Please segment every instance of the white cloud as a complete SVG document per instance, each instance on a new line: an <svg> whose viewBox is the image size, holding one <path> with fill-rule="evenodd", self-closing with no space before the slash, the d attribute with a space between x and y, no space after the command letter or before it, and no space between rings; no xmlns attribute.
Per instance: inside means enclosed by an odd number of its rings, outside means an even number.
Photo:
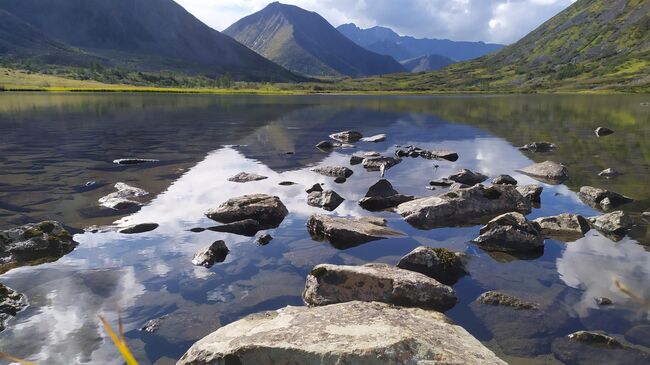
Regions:
<svg viewBox="0 0 650 365"><path fill-rule="evenodd" d="M318 12L335 26L349 22L353 22L363 27L378 25L390 27L401 34L422 37L507 43L514 42L577 0L371 0L284 0L281 2L299 6L305 9ZM222 30L241 18L265 7L270 0L175 0L197 17L217 30Z"/></svg>

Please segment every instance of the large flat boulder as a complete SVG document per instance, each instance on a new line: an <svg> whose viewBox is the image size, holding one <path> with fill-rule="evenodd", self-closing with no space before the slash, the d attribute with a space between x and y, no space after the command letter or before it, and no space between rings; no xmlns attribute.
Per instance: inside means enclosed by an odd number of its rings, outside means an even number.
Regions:
<svg viewBox="0 0 650 365"><path fill-rule="evenodd" d="M579 198L584 202L594 208L604 210L609 210L625 204L633 202L633 199L611 191L604 189L597 188L589 186L582 186L578 194Z"/></svg>
<svg viewBox="0 0 650 365"><path fill-rule="evenodd" d="M351 218L347 218L316 214L311 216L307 224L308 231L314 240L328 240L335 248L347 248L356 246L360 244L385 238L404 235L403 233L387 227L386 219L371 217Z"/></svg>
<svg viewBox="0 0 650 365"><path fill-rule="evenodd" d="M540 232L544 235L551 238L562 240L575 240L583 237L591 228L588 221L582 216L574 214L565 213L555 216L537 218L533 221L539 228Z"/></svg>
<svg viewBox="0 0 650 365"><path fill-rule="evenodd" d="M608 236L623 236L631 229L634 224L634 222L629 214L623 211L615 211L600 216L591 218L591 222L594 228L595 228L602 233Z"/></svg>
<svg viewBox="0 0 650 365"><path fill-rule="evenodd" d="M311 171L321 174L321 175L336 178L349 178L353 174L352 170L346 167L340 166L322 166L316 167L311 169Z"/></svg>
<svg viewBox="0 0 650 365"><path fill-rule="evenodd" d="M179 365L238 364L274 365L281 364L322 365L349 364L378 365L428 364L507 365L460 326L455 325L441 313L415 308L397 307L382 303L348 302L320 307L286 307L279 310L251 315L221 328L194 344L179 361Z"/></svg>
<svg viewBox="0 0 650 365"><path fill-rule="evenodd" d="M397 207L397 211L405 220L416 228L425 229L453 226L464 224L470 224L486 217L490 217L514 211L528 214L531 210L531 203L521 195L515 187L510 185L496 185L487 188L481 185L476 185L468 188L455 189L442 195L418 199L401 204Z"/></svg>
<svg viewBox="0 0 650 365"><path fill-rule="evenodd" d="M319 306L352 301L381 302L410 307L418 307L444 311L453 307L457 300L453 289L425 275L411 271L384 264L368 264L361 266L349 266L322 264L315 267L307 277L303 298L306 304L312 306Z"/></svg>
<svg viewBox="0 0 650 365"><path fill-rule="evenodd" d="M541 163L537 163L521 169L520 172L543 182L556 185L565 181L569 178L568 170L565 166L551 161L546 161Z"/></svg>
<svg viewBox="0 0 650 365"><path fill-rule="evenodd" d="M277 228L288 214L287 208L281 201L279 197L262 194L255 194L253 195L246 195L230 199L222 204L218 207L210 210L206 213L206 217L221 223L233 223L249 219L257 221L262 229Z"/></svg>

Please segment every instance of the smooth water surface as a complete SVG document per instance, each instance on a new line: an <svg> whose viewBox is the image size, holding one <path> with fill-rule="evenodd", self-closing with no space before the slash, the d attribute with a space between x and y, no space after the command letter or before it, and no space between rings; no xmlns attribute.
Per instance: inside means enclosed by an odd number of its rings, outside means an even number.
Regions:
<svg viewBox="0 0 650 365"><path fill-rule="evenodd" d="M301 295L306 274L318 263L355 264L382 262L393 264L418 245L448 248L470 254L469 275L454 286L460 302L447 314L509 363L524 364L588 363L595 357L612 356L608 363L627 363L626 351L602 356L602 349L579 348L570 361L560 355L557 340L579 329L604 330L637 351L649 352L650 317L641 299L650 300L650 230L639 214L650 209L650 108L640 106L647 96L563 96L411 97L314 96L297 97L117 94L0 94L0 229L52 218L74 228L153 222L161 224L154 232L129 236L113 232L77 234L78 248L54 263L14 269L0 276L0 282L28 295L30 306L11 320L0 336L0 350L43 364L119 364L123 363L98 321L99 314L116 323L121 316L129 345L142 364L172 364L194 341L249 313L302 304ZM400 193L424 196L440 194L446 190L428 191L428 181L467 168L489 175L512 174L522 185L538 182L514 171L537 161L552 160L567 164L571 177L564 185L545 185L541 205L529 218L572 212L590 216L600 214L577 199L576 192L585 185L607 188L634 198L636 202L622 207L633 214L638 224L626 237L617 243L592 230L582 240L566 243L547 239L543 256L529 260L486 253L468 241L477 236L479 227L444 228L427 231L413 229L394 212L369 213L356 204L380 175L353 165L354 174L344 185L310 171L315 165L349 165L349 155L373 151L392 156L396 145L452 149L461 155L457 162L408 159L387 171L387 177ZM304 225L311 214L327 212L307 205L305 188L321 181L347 199L333 214L344 216L381 216L407 236L378 241L343 250L311 239ZM252 238L214 232L192 233L188 229L213 225L203 214L231 197L249 193L265 193L279 196L291 212L279 228L269 231L275 238L268 246L257 246ZM99 207L97 199L113 191L115 182L124 182L150 191L150 202L139 211L126 215ZM313 146L331 133L352 128L367 135L387 133L387 142L358 144L356 148L323 153ZM479 305L473 302L485 290L499 290L541 304L541 311L514 311ZM219 239L225 240L231 251L226 261L208 269L191 265L193 253ZM516 147L540 139L560 145L554 153L536 154L520 152ZM260 173L270 179L244 184L228 182L227 178L241 171ZM114 159L127 157L155 158L159 163L126 167L113 164ZM148 320L168 315L159 331L153 334L137 330ZM601 124L617 131L613 136L598 139L592 131ZM609 181L596 174L610 166L625 174ZM594 297L610 297L615 305L598 308ZM636 300L616 287L616 279L636 295ZM277 184L286 180L299 183L290 187ZM97 183L89 189L83 185L90 180Z"/></svg>

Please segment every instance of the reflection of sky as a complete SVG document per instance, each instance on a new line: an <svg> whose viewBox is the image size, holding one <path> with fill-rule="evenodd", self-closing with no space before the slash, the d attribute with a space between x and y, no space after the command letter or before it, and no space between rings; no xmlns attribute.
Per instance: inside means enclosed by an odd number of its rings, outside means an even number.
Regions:
<svg viewBox="0 0 650 365"><path fill-rule="evenodd" d="M56 263L14 270L3 277L4 282L29 296L32 306L10 323L9 329L0 335L0 346L20 356L50 364L67 364L72 358L79 362L118 363L114 349L98 326L96 315L105 313L115 324L117 316L116 308L121 308L127 334L139 359L154 361L160 355L179 356L192 341L214 330L216 324L193 320L185 322L187 338L173 345L154 342L134 330L150 319L180 310L199 312L204 318L225 323L257 310L278 308L288 304L298 304L306 271L321 262L358 264L371 260L393 263L421 242L462 250L468 247L466 242L475 232L476 228L454 228L426 231L412 230L394 213L370 213L361 209L356 203L379 178L379 172L367 172L359 165L351 167L355 174L344 184L335 184L332 179L310 171L311 165L280 173L264 165L264 149L273 145L261 143L246 147L254 150L260 161L251 160L235 148L223 148L210 153L138 212L118 221L118 225L151 222L161 224L155 231L128 237L114 232L78 235L79 248ZM430 191L425 189L429 180L444 177L465 167L492 176L509 173L522 184L538 183L531 178L514 172L532 162L504 140L492 137L475 128L406 115L393 123L362 131L367 134L388 133L388 141L375 144L358 143L358 148L325 154L319 164L349 166L349 156L375 150L390 157L394 151L393 144L414 145L429 149L450 149L459 152L460 160L453 162L406 158L402 163L387 171L386 176L401 193L422 196L438 194L444 190ZM626 240L616 245L603 238L588 236L558 253L557 266L562 278L568 285L586 290L583 299L575 305L578 314L591 305L589 297L605 295L621 302L625 299L614 293L610 276L617 275L630 287L636 289L648 278L648 254L633 242ZM305 222L310 214L327 212L307 205L305 188L321 181L347 199L333 214L344 216L378 215L389 219L389 225L408 233L410 237L375 242L345 251L338 251L326 244L313 242L306 233ZM189 229L217 224L204 217L205 212L232 197L253 193L278 195L291 213L279 228L270 231L275 238L267 247L257 247L250 238L215 232L189 233ZM567 186L545 186L542 208L535 210L532 216L554 215L568 211L591 215L594 211L582 204ZM190 262L194 252L218 239L225 240L231 251L225 262L208 269L192 266ZM555 268L539 262L517 262L517 276L538 275L541 270L556 278ZM227 178L243 171L269 176L267 180L242 184L228 182ZM486 271L505 267L471 245L475 258ZM281 181L297 182L292 186L278 186ZM486 284L477 279L477 286Z"/></svg>

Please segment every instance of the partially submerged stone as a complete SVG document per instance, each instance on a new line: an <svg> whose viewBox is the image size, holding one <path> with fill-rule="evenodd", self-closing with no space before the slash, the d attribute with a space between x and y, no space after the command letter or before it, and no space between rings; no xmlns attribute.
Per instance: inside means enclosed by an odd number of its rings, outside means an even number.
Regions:
<svg viewBox="0 0 650 365"><path fill-rule="evenodd" d="M605 127L599 127L595 130L595 134L599 137L602 137L610 135L615 133L612 129Z"/></svg>
<svg viewBox="0 0 650 365"><path fill-rule="evenodd" d="M350 158L350 165L357 165L362 163L364 159L364 157L353 155Z"/></svg>
<svg viewBox="0 0 650 365"><path fill-rule="evenodd" d="M307 189L306 190L306 191L308 194L314 192L322 192L323 190L323 189L322 185L317 183L318 184L315 184L311 187Z"/></svg>
<svg viewBox="0 0 650 365"><path fill-rule="evenodd" d="M419 273L384 264L368 264L361 266L350 266L322 264L315 267L307 277L303 297L306 304L312 306L321 306L351 301L380 302L409 307L427 308L442 311L452 308L456 303L457 299L453 289L429 277Z"/></svg>
<svg viewBox="0 0 650 365"><path fill-rule="evenodd" d="M320 307L286 307L279 310L251 315L221 328L194 344L179 360L178 365L239 364L271 365L276 364L354 364L377 365L429 364L497 365L507 365L460 326L453 325L447 317L438 312L414 308L397 307L382 303L348 302Z"/></svg>
<svg viewBox="0 0 650 365"><path fill-rule="evenodd" d="M347 130L349 131L344 131L336 133L329 135L329 137L340 142L347 143L354 143L362 139L363 137L362 133L358 132L359 131Z"/></svg>
<svg viewBox="0 0 650 365"><path fill-rule="evenodd" d="M458 160L459 156L457 152L449 150L444 150L440 149L438 150L423 150L419 153L420 157L427 159L436 159L440 160L440 159L449 161L454 162Z"/></svg>
<svg viewBox="0 0 650 365"><path fill-rule="evenodd" d="M595 301L598 306L608 306L613 305L613 301L609 298L605 297L597 297L593 299L595 300Z"/></svg>
<svg viewBox="0 0 650 365"><path fill-rule="evenodd" d="M328 211L333 211L341 204L346 200L334 191L330 190L325 191L316 191L309 193L307 200L308 205L321 208Z"/></svg>
<svg viewBox="0 0 650 365"><path fill-rule="evenodd" d="M545 162L533 164L518 171L543 182L555 185L560 184L567 180L569 176L567 167L551 161L545 161Z"/></svg>
<svg viewBox="0 0 650 365"><path fill-rule="evenodd" d="M588 221L583 217L579 215L565 213L556 216L546 217L542 217L534 220L534 223L538 225L541 233L548 237L556 238L562 240L568 239L573 240L583 237L591 228Z"/></svg>
<svg viewBox="0 0 650 365"><path fill-rule="evenodd" d="M114 164L123 165L135 165L139 164L152 163L159 162L159 160L155 159L132 158L131 158L125 158L121 159L117 159L113 161Z"/></svg>
<svg viewBox="0 0 650 365"><path fill-rule="evenodd" d="M340 177L349 178L353 174L352 170L346 167L340 166L319 166L321 167L312 168L311 171L318 173L322 175L335 178Z"/></svg>
<svg viewBox="0 0 650 365"><path fill-rule="evenodd" d="M464 169L449 176L448 179L455 182L468 185L470 186L482 183L489 178L481 173L470 171L472 170Z"/></svg>
<svg viewBox="0 0 650 365"><path fill-rule="evenodd" d="M123 210L141 206L143 203L132 199L148 195L148 192L142 189L131 186L121 182L117 182L114 187L117 191L103 197L98 200L101 206L116 210Z"/></svg>
<svg viewBox="0 0 650 365"><path fill-rule="evenodd" d="M472 241L476 243L484 250L489 251L519 253L543 251L544 247L544 239L542 235L535 224L527 220L525 216L520 213L514 212L510 212L497 217L481 228L479 237Z"/></svg>
<svg viewBox="0 0 650 365"><path fill-rule="evenodd" d="M509 175L499 175L491 181L493 183L491 184L500 185L517 185L518 183L516 179Z"/></svg>
<svg viewBox="0 0 650 365"><path fill-rule="evenodd" d="M578 331L566 336L570 339L574 341L579 342L593 346L608 348L613 349L618 349L623 348L623 345L617 340L612 337L602 333L590 331Z"/></svg>
<svg viewBox="0 0 650 365"><path fill-rule="evenodd" d="M477 302L483 304L495 306L500 306L512 308L518 310L536 310L539 308L539 304L531 302L524 301L511 295L496 291L489 291L482 294L477 298Z"/></svg>
<svg viewBox="0 0 650 365"><path fill-rule="evenodd" d="M227 181L239 183L244 183L263 180L268 179L268 177L253 173L241 172L227 179L229 180Z"/></svg>
<svg viewBox="0 0 650 365"><path fill-rule="evenodd" d="M363 208L370 211L378 211L393 208L405 202L415 199L415 196L408 196L400 194L395 190L390 182L384 179L382 179L370 187L364 198L359 201L359 205Z"/></svg>
<svg viewBox="0 0 650 365"><path fill-rule="evenodd" d="M202 266L208 268L212 267L214 264L224 262L229 252L229 250L224 241L220 240L215 242L210 246L202 249L195 254L192 260L193 265Z"/></svg>
<svg viewBox="0 0 650 365"><path fill-rule="evenodd" d="M217 226L209 227L208 230L215 232L219 232L228 233L250 237L255 236L259 231L264 229L257 220L251 219L245 219L243 220L224 224Z"/></svg>
<svg viewBox="0 0 650 365"><path fill-rule="evenodd" d="M381 157L365 158L362 162L363 167L369 171L378 171L387 170L401 162L402 160L391 157L385 157Z"/></svg>
<svg viewBox="0 0 650 365"><path fill-rule="evenodd" d="M526 185L524 186L517 186L516 189L519 193L529 201L537 204L541 203L541 195L543 191L543 187L539 185Z"/></svg>
<svg viewBox="0 0 650 365"><path fill-rule="evenodd" d="M54 261L72 251L79 244L74 241L72 236L59 222L53 221L46 221L39 223L33 223L6 230L0 230L0 271L4 272L6 268L37 260L48 258Z"/></svg>
<svg viewBox="0 0 650 365"><path fill-rule="evenodd" d="M209 210L206 214L207 217L221 223L232 223L248 219L254 220L258 222L261 229L277 228L288 214L288 210L278 197L264 194L255 194L253 195L246 195L230 199L216 208Z"/></svg>
<svg viewBox="0 0 650 365"><path fill-rule="evenodd" d="M549 142L531 142L519 148L521 150L527 150L533 152L549 152L557 148L558 147L554 144Z"/></svg>
<svg viewBox="0 0 650 365"><path fill-rule="evenodd" d="M158 228L160 224L154 223L139 223L141 224L137 224L126 227L119 230L119 233L126 234L137 234L149 232L154 230Z"/></svg>
<svg viewBox="0 0 650 365"><path fill-rule="evenodd" d="M635 224L629 214L623 211L615 211L591 219L591 222L594 228L606 235L624 236L627 232Z"/></svg>
<svg viewBox="0 0 650 365"><path fill-rule="evenodd" d="M18 314L21 311L28 305L26 296L0 283L0 332L6 328L7 321Z"/></svg>
<svg viewBox="0 0 650 365"><path fill-rule="evenodd" d="M365 142L369 142L376 143L385 141L387 139L387 135L385 134L379 134L374 136L366 137L362 138L361 141Z"/></svg>
<svg viewBox="0 0 650 365"><path fill-rule="evenodd" d="M608 210L634 201L633 199L611 191L604 189L597 188L589 186L584 186L580 188L578 195L581 200L594 208L604 210Z"/></svg>
<svg viewBox="0 0 650 365"><path fill-rule="evenodd" d="M256 238L256 243L259 245L264 246L270 243L273 239L273 238L270 234L266 233L268 234L263 234Z"/></svg>
<svg viewBox="0 0 650 365"><path fill-rule="evenodd" d="M420 273L432 278L446 285L453 285L462 277L468 274L464 265L461 254L450 251L444 248L433 248L424 246L420 246L401 258L397 266L399 268Z"/></svg>
<svg viewBox="0 0 650 365"><path fill-rule="evenodd" d="M316 214L311 216L307 224L308 231L314 240L328 240L335 248L347 248L356 246L360 244L368 242L396 236L401 236L404 234L387 227L387 223L385 219L372 217L350 218L336 217Z"/></svg>
<svg viewBox="0 0 650 365"><path fill-rule="evenodd" d="M616 170L612 168L607 168L599 173L598 176L607 178L611 178L622 175L622 173L621 173Z"/></svg>
<svg viewBox="0 0 650 365"><path fill-rule="evenodd" d="M508 212L516 211L528 214L531 209L530 202L519 193L514 186L506 185L496 185L487 188L481 185L476 185L468 188L451 191L441 195L423 198L400 204L397 208L398 213L410 224L417 228L424 229L431 229L439 227L447 227L472 223L487 217L491 217Z"/></svg>

